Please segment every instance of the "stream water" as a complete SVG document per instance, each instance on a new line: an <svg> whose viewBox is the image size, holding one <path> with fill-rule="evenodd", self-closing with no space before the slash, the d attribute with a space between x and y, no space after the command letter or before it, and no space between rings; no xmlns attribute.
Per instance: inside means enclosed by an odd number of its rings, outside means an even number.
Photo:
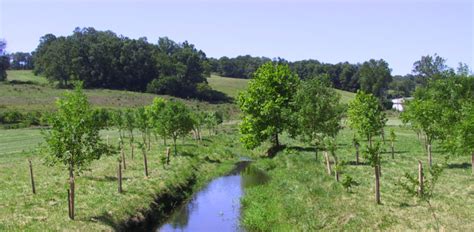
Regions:
<svg viewBox="0 0 474 232"><path fill-rule="evenodd" d="M251 186L262 184L268 181L269 177L262 171L251 166L249 161L240 161L232 172L227 175L215 179L200 191L193 196L191 200L177 208L166 222L155 229L155 231L162 231L166 232L171 231L244 231L240 226L240 218L241 212L240 199L244 193L244 189Z"/></svg>

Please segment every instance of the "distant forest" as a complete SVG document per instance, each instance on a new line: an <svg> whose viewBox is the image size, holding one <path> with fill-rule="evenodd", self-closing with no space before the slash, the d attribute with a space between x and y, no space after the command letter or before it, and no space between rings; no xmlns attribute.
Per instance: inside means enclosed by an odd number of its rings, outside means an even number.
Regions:
<svg viewBox="0 0 474 232"><path fill-rule="evenodd" d="M433 73L456 72L452 69L447 67L444 59L435 54L434 56L426 55L414 63L413 73L402 76L392 76L388 63L382 59L377 60L373 59L362 63L353 64L346 62L334 64L324 63L314 59L291 62L281 58L253 57L249 55L239 56L234 58L222 57L218 59L207 57L205 53L188 42L178 43L166 37L159 38L158 43L149 43L146 38L133 39L117 35L111 31L100 31L90 28L76 28L71 35L67 36L44 35L35 51L31 53L20 52L9 54L3 60L10 63L1 65L2 69L33 69L36 75L44 75L53 83L57 83L59 87L69 87L72 81L78 80L83 82L85 88L100 88L117 89L165 94L186 98L190 97L211 101L227 100L224 95L210 88L206 80L212 73L226 77L250 79L259 66L268 62L273 62L286 64L302 79L307 79L324 76L329 79L334 88L354 92L360 89L373 94L382 99L410 96L417 85L423 84L424 76ZM462 72L470 69L464 64L460 64L457 72Z"/></svg>

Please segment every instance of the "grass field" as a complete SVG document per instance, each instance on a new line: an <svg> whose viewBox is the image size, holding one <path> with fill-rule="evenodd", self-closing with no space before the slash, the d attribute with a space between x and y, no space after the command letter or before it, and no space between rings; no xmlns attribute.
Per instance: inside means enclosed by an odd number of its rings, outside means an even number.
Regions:
<svg viewBox="0 0 474 232"><path fill-rule="evenodd" d="M0 83L0 111L13 110L17 110L21 112L36 111L51 111L55 109L55 101L67 90L54 88L47 84L46 78L41 76L34 76L31 71L22 71L13 70L8 72L8 82ZM183 102L192 107L198 107L202 110L215 110L219 109L227 112L227 115L232 119L236 119L238 112L237 107L233 104L228 103L218 104L211 104L206 102L194 100L184 100L163 95L126 91L99 89L88 89L84 91L88 97L90 102L94 107L113 108L122 108L143 106L151 103L155 97L162 97L168 99L175 99ZM224 86L218 91L227 91Z"/></svg>
<svg viewBox="0 0 474 232"><path fill-rule="evenodd" d="M252 154L242 148L236 141L236 134L233 126L225 126L221 128L218 136L210 136L205 132L204 140L199 143L189 137L183 142L179 140L178 149L181 155L172 158L170 167L164 169L161 159L165 154L165 147L161 140L153 142L151 151L148 152L149 178L144 178L142 153L136 150L132 161L129 146L126 146L127 161L127 168L124 172L124 194L117 193L116 172L118 155L103 158L93 162L91 168L78 177L76 183L77 198L76 207L77 217L76 221L70 221L67 216L67 171L61 166L50 167L43 164L43 158L35 148L37 143L43 140L37 129L6 130L0 130L0 145L2 151L0 155L0 186L0 231L39 231L64 230L87 231L112 230L131 217L147 210L158 195L166 193L177 195L191 193L179 191L193 178L197 178L196 187L205 183L211 178L221 175L231 169L235 161L241 156L252 156ZM31 190L27 158L32 159L36 183L37 195L32 195ZM105 130L102 134L104 138L108 135L110 142L117 142L117 132Z"/></svg>
<svg viewBox="0 0 474 232"><path fill-rule="evenodd" d="M236 99L238 95L238 93L246 89L249 81L248 79L231 78L227 77L223 77L216 75L211 75L211 77L207 79L209 84L212 88L225 93L230 96ZM340 94L342 103L346 104L350 101L355 97L355 93L350 92L336 89L336 92Z"/></svg>
<svg viewBox="0 0 474 232"><path fill-rule="evenodd" d="M189 137L178 145L182 155L172 159L171 167L165 169L160 162L165 150L161 140L153 142L152 150L148 154L150 177L145 179L143 175L143 161L141 153L137 152L132 161L128 145L126 151L128 168L124 173L124 194L117 194L116 171L117 155L103 158L93 163L90 169L77 178L77 220L71 222L67 217L66 189L67 174L61 166L51 167L45 166L43 157L37 149L42 140L41 130L35 128L0 130L0 231L26 231L74 230L81 231L114 230L123 222L146 211L156 197L167 193L177 195L190 193L179 190L197 178L196 188L230 169L239 156L257 157L268 148L268 144L251 151L244 149L239 142L236 124L239 112L235 104L215 104L178 99L195 108L231 111L229 120L224 123L218 136L206 135L201 144ZM352 132L345 128L338 137L338 157L345 162L340 179L351 175L359 184L349 193L327 173L320 154L317 161L311 147L296 140L283 136L282 140L288 147L272 159L266 158L256 159L255 165L267 171L272 178L268 184L248 189L244 198L242 220L248 231L378 230L404 231L411 230L436 230L436 224L426 205L407 195L397 184L405 172L416 174L418 159L426 165L426 155L415 133L402 125L397 113L390 112L385 133L389 133L389 128L394 128L397 136L395 160L386 151L383 155L381 185L382 205L375 205L373 198L373 168L366 164L354 165L354 150L351 145ZM442 175L436 189L432 202L442 230L470 231L474 226L474 182L468 157L450 157L448 167ZM65 90L56 89L49 86L43 77L34 77L30 71L9 71L9 82L0 84L0 111L15 109L22 111L54 109L54 102ZM116 108L140 106L150 103L157 95L124 91L106 90L85 90L94 107ZM246 88L248 80L213 76L207 79L211 87L235 98L239 92ZM27 161L30 157L33 161L38 194L31 194ZM441 163L448 154L434 144L434 163ZM117 143L117 132L113 130L101 131L103 138L109 137L111 143ZM343 103L347 103L354 97L354 93L337 90L341 94Z"/></svg>
<svg viewBox="0 0 474 232"><path fill-rule="evenodd" d="M374 169L368 165L354 165L355 151L351 145L352 132L346 129L338 137L338 158L349 163L343 167L341 179L348 174L360 184L349 194L342 185L326 172L321 153L317 162L313 151L304 151L310 149L304 144L287 138L284 142L290 146L275 158L259 160L256 164L261 168L267 170L272 179L268 185L258 186L249 190L244 197L243 204L244 209L243 222L250 231L304 231L327 230L371 231L376 230L403 231L415 231L436 230L436 223L427 207L426 203L418 202L412 197L408 196L397 183L406 171L416 176L418 159L422 161L427 171L427 157L414 131L394 125L397 137L395 159L387 152L382 155L381 200L383 205L374 205ZM440 222L440 230L449 231L471 231L474 225L474 178L471 174L470 156L450 158L448 167L441 176L432 202ZM447 153L434 146L434 163L443 162ZM388 142L385 148L389 151Z"/></svg>

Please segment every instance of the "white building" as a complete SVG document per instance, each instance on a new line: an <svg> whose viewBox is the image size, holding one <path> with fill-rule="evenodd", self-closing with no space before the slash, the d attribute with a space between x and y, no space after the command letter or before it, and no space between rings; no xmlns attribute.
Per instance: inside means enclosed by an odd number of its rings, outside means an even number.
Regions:
<svg viewBox="0 0 474 232"><path fill-rule="evenodd" d="M410 97L408 98L399 98L393 99L391 100L393 104L391 108L401 112L402 111L404 110L404 105L406 101L413 99L414 98Z"/></svg>

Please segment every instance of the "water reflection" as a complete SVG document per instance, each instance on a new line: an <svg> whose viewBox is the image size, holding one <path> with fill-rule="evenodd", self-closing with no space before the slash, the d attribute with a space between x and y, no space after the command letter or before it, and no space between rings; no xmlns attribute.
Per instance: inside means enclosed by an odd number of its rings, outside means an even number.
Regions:
<svg viewBox="0 0 474 232"><path fill-rule="evenodd" d="M243 194L245 188L265 183L269 178L265 173L251 166L249 161L243 161L238 163L235 169L228 175L215 179L199 192L187 203L176 209L175 211L165 224L158 228L156 231L242 231L239 225L240 219L240 198Z"/></svg>

